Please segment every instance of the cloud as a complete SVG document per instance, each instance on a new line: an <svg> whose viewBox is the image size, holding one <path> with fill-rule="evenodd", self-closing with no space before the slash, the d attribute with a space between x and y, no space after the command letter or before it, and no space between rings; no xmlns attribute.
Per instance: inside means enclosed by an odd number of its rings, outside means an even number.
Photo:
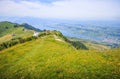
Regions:
<svg viewBox="0 0 120 79"><path fill-rule="evenodd" d="M54 18L71 19L82 19L86 20L91 19L89 20L100 19L120 19L120 4L119 6L120 1L116 0L54 0L50 0L49 4L48 2L49 0L46 1L46 3L42 1L38 1L34 2L32 1L24 0L17 2L14 0L3 0L1 1L0 2L0 15L3 16L14 16L21 17L28 16L32 17L49 18Z"/></svg>

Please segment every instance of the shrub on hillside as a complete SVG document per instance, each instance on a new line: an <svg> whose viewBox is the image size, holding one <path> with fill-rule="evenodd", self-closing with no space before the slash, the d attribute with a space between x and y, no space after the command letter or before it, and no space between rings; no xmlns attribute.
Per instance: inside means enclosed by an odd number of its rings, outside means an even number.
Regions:
<svg viewBox="0 0 120 79"><path fill-rule="evenodd" d="M19 43L19 41L17 40L13 40L5 42L4 42L0 44L0 50L2 50L10 47L15 45Z"/></svg>
<svg viewBox="0 0 120 79"><path fill-rule="evenodd" d="M32 40L37 39L37 37L33 36L31 37L29 37L24 40L27 41L31 41Z"/></svg>
<svg viewBox="0 0 120 79"><path fill-rule="evenodd" d="M79 41L73 41L72 44L76 49L88 49L84 44Z"/></svg>
<svg viewBox="0 0 120 79"><path fill-rule="evenodd" d="M50 32L45 31L47 32L42 32L37 36L40 37L44 37L42 36L50 35Z"/></svg>
<svg viewBox="0 0 120 79"><path fill-rule="evenodd" d="M32 37L24 38L16 38L6 42L1 43L0 46L0 50L2 50L10 47L15 45L19 43L24 43L28 41L30 41L36 39L37 39L37 37L31 36Z"/></svg>
<svg viewBox="0 0 120 79"><path fill-rule="evenodd" d="M19 26L16 24L13 26L16 28Z"/></svg>

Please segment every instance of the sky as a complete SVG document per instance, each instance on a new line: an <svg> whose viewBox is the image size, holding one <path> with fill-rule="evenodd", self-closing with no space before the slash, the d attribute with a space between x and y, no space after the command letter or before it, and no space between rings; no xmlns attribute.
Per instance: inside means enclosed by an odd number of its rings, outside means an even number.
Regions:
<svg viewBox="0 0 120 79"><path fill-rule="evenodd" d="M73 19L90 20L120 20L120 0L0 0L0 17L6 16L9 17L29 17L46 18L50 18L67 19Z"/></svg>

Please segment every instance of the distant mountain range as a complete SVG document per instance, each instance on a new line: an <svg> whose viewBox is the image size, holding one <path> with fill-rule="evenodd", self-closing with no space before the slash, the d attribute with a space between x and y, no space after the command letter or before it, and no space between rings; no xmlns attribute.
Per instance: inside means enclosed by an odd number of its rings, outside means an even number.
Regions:
<svg viewBox="0 0 120 79"><path fill-rule="evenodd" d="M24 28L37 31L40 32L41 30L30 25L26 23L22 23L24 24L21 24Z"/></svg>

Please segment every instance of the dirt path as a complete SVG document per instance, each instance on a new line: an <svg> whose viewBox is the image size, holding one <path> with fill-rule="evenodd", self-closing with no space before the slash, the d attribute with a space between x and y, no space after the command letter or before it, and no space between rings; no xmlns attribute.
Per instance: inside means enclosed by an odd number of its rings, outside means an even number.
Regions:
<svg viewBox="0 0 120 79"><path fill-rule="evenodd" d="M58 37L59 36L54 35L55 40L59 41L64 42L63 40Z"/></svg>

